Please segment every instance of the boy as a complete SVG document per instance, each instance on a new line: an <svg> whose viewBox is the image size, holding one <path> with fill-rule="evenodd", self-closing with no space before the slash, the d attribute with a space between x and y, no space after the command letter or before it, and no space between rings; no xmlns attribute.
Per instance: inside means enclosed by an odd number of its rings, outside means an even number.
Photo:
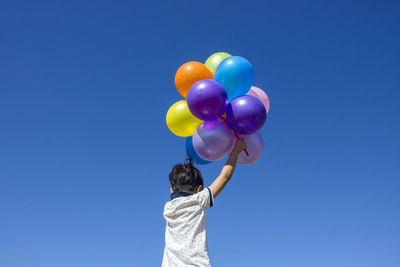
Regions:
<svg viewBox="0 0 400 267"><path fill-rule="evenodd" d="M165 206L163 215L166 220L165 245L162 267L183 266L211 266L208 255L208 249L206 227L206 210L213 206L214 198L218 196L232 176L237 162L239 153L246 148L244 141L238 138L231 153L220 174L209 187L203 189L203 181L202 176L199 170L193 166L191 162L185 165L179 164L175 165L169 175L171 187L171 201L167 202Z"/></svg>

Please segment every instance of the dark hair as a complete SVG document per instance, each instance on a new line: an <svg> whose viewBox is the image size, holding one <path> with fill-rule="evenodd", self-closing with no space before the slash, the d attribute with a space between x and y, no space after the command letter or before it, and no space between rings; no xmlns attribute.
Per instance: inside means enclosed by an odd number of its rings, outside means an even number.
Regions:
<svg viewBox="0 0 400 267"><path fill-rule="evenodd" d="M178 164L174 165L169 175L169 180L173 191L183 191L190 192L195 190L198 186L203 185L203 181L201 172L197 168L193 166L192 159L187 159L184 164Z"/></svg>

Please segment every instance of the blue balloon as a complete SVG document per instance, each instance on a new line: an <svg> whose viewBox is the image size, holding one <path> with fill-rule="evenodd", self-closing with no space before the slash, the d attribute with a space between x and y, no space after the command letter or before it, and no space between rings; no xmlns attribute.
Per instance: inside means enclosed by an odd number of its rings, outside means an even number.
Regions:
<svg viewBox="0 0 400 267"><path fill-rule="evenodd" d="M211 161L208 161L203 159L199 156L197 154L194 149L192 141L192 136L188 136L186 140L186 152L189 157L193 159L194 162L198 164L203 165L211 163Z"/></svg>
<svg viewBox="0 0 400 267"><path fill-rule="evenodd" d="M225 89L227 93L229 101L239 96L245 95L250 89L254 82L254 71L253 67L249 61L242 57L238 56L232 56L225 59L218 65L214 75L214 80L221 84Z"/></svg>

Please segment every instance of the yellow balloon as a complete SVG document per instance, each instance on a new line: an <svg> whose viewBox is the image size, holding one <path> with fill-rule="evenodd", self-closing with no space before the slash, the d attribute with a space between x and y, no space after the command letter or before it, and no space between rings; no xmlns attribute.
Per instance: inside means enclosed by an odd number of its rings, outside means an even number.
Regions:
<svg viewBox="0 0 400 267"><path fill-rule="evenodd" d="M185 137L192 136L195 131L197 127L202 121L197 118L193 115L191 113L188 107L186 100L182 100L173 104L169 109L166 116L166 122L168 127L171 132L178 136Z"/></svg>
<svg viewBox="0 0 400 267"><path fill-rule="evenodd" d="M223 52L217 52L212 55L206 60L205 65L212 73L214 75L216 69L219 64L225 59L232 56L230 54Z"/></svg>

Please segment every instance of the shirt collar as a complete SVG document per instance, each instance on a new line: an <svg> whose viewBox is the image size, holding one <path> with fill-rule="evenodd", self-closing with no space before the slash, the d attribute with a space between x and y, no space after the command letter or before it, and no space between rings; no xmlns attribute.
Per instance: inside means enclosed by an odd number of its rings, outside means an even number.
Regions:
<svg viewBox="0 0 400 267"><path fill-rule="evenodd" d="M172 193L171 196L171 200L172 200L179 197L184 197L192 195L192 193L190 193L182 191L176 191Z"/></svg>

